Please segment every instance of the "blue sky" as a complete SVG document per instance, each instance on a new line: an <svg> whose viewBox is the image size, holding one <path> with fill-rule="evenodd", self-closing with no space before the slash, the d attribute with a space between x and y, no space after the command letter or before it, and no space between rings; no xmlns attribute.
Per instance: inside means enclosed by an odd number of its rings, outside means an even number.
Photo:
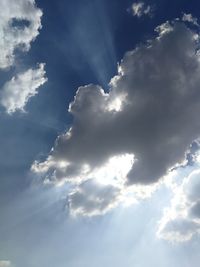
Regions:
<svg viewBox="0 0 200 267"><path fill-rule="evenodd" d="M89 267L108 266L145 267L149 266L172 267L182 267L197 266L199 262L200 202L200 158L199 149L200 143L199 104L200 60L199 56L200 38L200 4L196 1L178 1L80 0L75 1L69 0L50 1L44 0L1 0L0 7L3 11L0 15L0 159L0 267Z"/></svg>

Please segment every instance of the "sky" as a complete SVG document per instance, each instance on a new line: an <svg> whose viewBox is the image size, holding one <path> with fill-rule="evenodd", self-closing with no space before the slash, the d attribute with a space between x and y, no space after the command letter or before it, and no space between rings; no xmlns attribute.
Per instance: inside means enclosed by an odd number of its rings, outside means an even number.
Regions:
<svg viewBox="0 0 200 267"><path fill-rule="evenodd" d="M0 112L0 267L123 267L145 267L149 266L170 267L185 267L198 266L200 259L200 122L200 2L193 0L145 0L141 1L125 0L60 0L56 1L40 0L0 0Z"/></svg>

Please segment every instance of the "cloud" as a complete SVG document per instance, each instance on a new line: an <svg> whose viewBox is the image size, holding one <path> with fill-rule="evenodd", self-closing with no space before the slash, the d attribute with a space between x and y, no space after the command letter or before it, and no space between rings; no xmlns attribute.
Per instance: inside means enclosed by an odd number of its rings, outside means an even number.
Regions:
<svg viewBox="0 0 200 267"><path fill-rule="evenodd" d="M200 77L200 64L196 34L179 19L172 22L167 22L156 28L157 36L146 44L138 46L135 50L126 53L119 67L118 74L110 81L110 89L107 93L99 86L93 84L78 88L74 101L69 105L69 111L73 116L73 123L70 129L58 137L47 160L43 162L35 162L31 168L37 173L42 173L55 181L67 181L75 183L80 183L91 178L90 174L106 165L113 156L133 155L134 159L128 172L123 175L123 185L126 189L131 185L150 185L156 183L172 169L188 160L187 156L190 145L200 134L199 114L200 110L200 93L199 89Z"/></svg>
<svg viewBox="0 0 200 267"><path fill-rule="evenodd" d="M119 188L112 185L107 185L101 184L97 182L93 179L85 181L81 184L71 193L70 193L68 198L71 214L76 215L91 216L103 214L107 212L118 204L119 200L120 193L120 189Z"/></svg>
<svg viewBox="0 0 200 267"><path fill-rule="evenodd" d="M25 106L31 97L32 97L38 93L38 88L46 82L47 80L45 76L44 64L39 64L37 68L35 69L29 69L26 71L17 75L18 76L14 77L9 81L5 83L1 91L0 92L0 102L2 106L6 109L7 113L11 114L12 113L18 111L16 110L24 111Z"/></svg>
<svg viewBox="0 0 200 267"><path fill-rule="evenodd" d="M41 28L41 21L42 11L36 7L34 0L17 0L19 1L11 0L0 0L0 10L4 10L0 14L0 52L1 50L0 57L0 69L4 69L9 67L14 64L15 54L16 49L24 51L29 51L31 43L36 37L39 33L39 29Z"/></svg>
<svg viewBox="0 0 200 267"><path fill-rule="evenodd" d="M159 235L160 237L169 241L176 242L184 242L188 241L192 238L195 233L196 235L197 230L199 230L199 225L193 221L181 218L177 218L174 220L172 220L168 222L165 226L164 231L160 232Z"/></svg>
<svg viewBox="0 0 200 267"><path fill-rule="evenodd" d="M182 19L184 21L189 22L197 26L199 26L197 19L198 18L193 17L192 14L188 14L184 13Z"/></svg>
<svg viewBox="0 0 200 267"><path fill-rule="evenodd" d="M133 3L131 9L133 16L135 16L139 18L145 15L150 16L152 16L152 7L149 5L147 5L143 2L135 2L137 3Z"/></svg>
<svg viewBox="0 0 200 267"><path fill-rule="evenodd" d="M30 48L31 43L37 36L41 27L41 21L42 11L36 7L35 0L20 0L16 2L15 0L2 0L0 4L0 9L4 11L0 15L0 52L1 50L0 59L0 69L6 69L14 64L15 60L15 55L17 50L28 51ZM7 81L0 92L0 103L6 110L10 114L18 110L23 111L26 104L30 98L36 94L39 86L46 82L44 67L44 64L39 64L38 69L29 69L23 73L19 73L9 81Z"/></svg>
<svg viewBox="0 0 200 267"><path fill-rule="evenodd" d="M0 267L11 267L11 262L6 260L2 260L4 261L0 260Z"/></svg>
<svg viewBox="0 0 200 267"><path fill-rule="evenodd" d="M174 197L173 198L170 207L165 210L164 215L159 224L158 233L158 237L174 242L184 242L189 240L196 235L200 233L200 170L198 165L196 170L195 170L184 179L181 185L176 184L173 188Z"/></svg>

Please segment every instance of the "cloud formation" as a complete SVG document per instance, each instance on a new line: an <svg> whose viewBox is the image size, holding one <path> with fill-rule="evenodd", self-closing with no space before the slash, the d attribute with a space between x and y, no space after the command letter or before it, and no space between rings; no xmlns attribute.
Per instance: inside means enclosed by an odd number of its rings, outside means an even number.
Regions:
<svg viewBox="0 0 200 267"><path fill-rule="evenodd" d="M35 69L29 69L26 71L17 75L18 76L14 77L9 81L5 83L1 91L0 92L0 102L2 106L6 109L7 113L11 114L12 113L18 111L16 110L23 111L24 111L25 106L31 97L32 97L38 93L38 88L42 85L48 80L45 76L44 64L39 64L37 68Z"/></svg>
<svg viewBox="0 0 200 267"><path fill-rule="evenodd" d="M172 22L167 22L156 28L157 36L147 44L138 46L135 50L126 53L119 67L118 74L111 80L109 93L105 93L101 86L90 85L79 88L73 101L68 108L74 119L72 127L65 133L59 136L49 156L45 162L35 162L31 168L38 173L45 173L50 180L58 181L62 180L77 183L91 179L90 174L107 164L112 157L128 154L134 157L131 167L123 178L123 185L126 189L129 185L149 185L157 182L173 168L184 161L188 161L187 155L190 145L200 134L199 114L200 110L200 93L199 89L200 77L200 63L198 49L197 33L188 28L182 21L176 20Z"/></svg>
<svg viewBox="0 0 200 267"><path fill-rule="evenodd" d="M182 19L183 21L192 23L194 25L199 26L197 19L198 18L193 17L192 14L189 13L189 14L184 13Z"/></svg>
<svg viewBox="0 0 200 267"><path fill-rule="evenodd" d="M118 187L111 185L106 184L108 185L101 184L97 182L93 179L86 181L82 183L77 187L76 186L75 190L70 193L68 198L70 210L73 215L78 215L89 216L100 215L105 213L114 207L119 203L120 190Z"/></svg>
<svg viewBox="0 0 200 267"><path fill-rule="evenodd" d="M36 7L35 0L17 0L19 1L11 0L0 0L0 8L3 12L0 13L0 52L1 50L0 57L0 69L4 69L9 67L14 64L15 56L15 50L18 49L24 51L29 51L31 43L36 37L39 33L39 29L41 28L41 21L42 11Z"/></svg>
<svg viewBox="0 0 200 267"><path fill-rule="evenodd" d="M174 196L171 202L171 206L165 210L163 217L160 222L158 232L158 237L174 242L184 242L189 240L196 235L200 233L200 168L199 164L200 160L198 155L198 162L195 168L188 176L184 178L182 184L174 184L172 188Z"/></svg>
<svg viewBox="0 0 200 267"><path fill-rule="evenodd" d="M133 3L131 9L133 16L135 16L139 18L143 16L152 16L152 7L150 5L146 5L144 2L140 1L141 2L137 2Z"/></svg>

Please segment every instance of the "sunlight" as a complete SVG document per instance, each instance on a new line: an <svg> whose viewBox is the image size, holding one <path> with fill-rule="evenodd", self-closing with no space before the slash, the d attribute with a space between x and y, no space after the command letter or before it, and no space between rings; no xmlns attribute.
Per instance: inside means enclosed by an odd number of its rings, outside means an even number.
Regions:
<svg viewBox="0 0 200 267"><path fill-rule="evenodd" d="M95 179L100 183L106 185L110 184L111 185L119 186L124 184L126 176L132 167L132 166L134 162L134 155L132 154L123 154L123 155L111 157L108 162L103 166L97 170L96 170L92 173L94 178Z"/></svg>
<svg viewBox="0 0 200 267"><path fill-rule="evenodd" d="M111 101L110 102L108 106L108 110L110 111L113 111L118 112L122 110L123 104L124 101L126 96L125 95L121 95L116 97Z"/></svg>

